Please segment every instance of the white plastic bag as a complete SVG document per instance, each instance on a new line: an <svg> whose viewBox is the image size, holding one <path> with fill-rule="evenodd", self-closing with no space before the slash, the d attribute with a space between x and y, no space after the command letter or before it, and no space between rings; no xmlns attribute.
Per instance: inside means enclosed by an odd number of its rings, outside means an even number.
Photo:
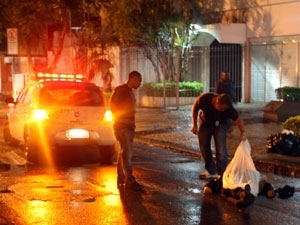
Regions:
<svg viewBox="0 0 300 225"><path fill-rule="evenodd" d="M251 147L248 140L240 142L239 146L237 148L233 158L228 165L223 175L223 188L227 189L244 188L246 184L249 184L251 188L251 193L255 196L257 196L259 189L260 173L256 169L251 156Z"/></svg>

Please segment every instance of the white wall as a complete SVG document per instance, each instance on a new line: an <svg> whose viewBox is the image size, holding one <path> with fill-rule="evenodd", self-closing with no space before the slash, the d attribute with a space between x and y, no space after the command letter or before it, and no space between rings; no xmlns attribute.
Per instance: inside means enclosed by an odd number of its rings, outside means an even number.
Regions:
<svg viewBox="0 0 300 225"><path fill-rule="evenodd" d="M276 88L284 86L299 86L300 46L300 1L276 0L256 0L262 8L252 8L251 12L258 11L259 13L259 19L254 20L253 17L247 25L249 29L248 32L248 38L250 46L251 64L250 69L251 85L251 102L268 102L272 100L277 100L275 90Z"/></svg>
<svg viewBox="0 0 300 225"><path fill-rule="evenodd" d="M256 0L260 7L254 7L250 9L250 15L257 15L255 12L259 12L258 13L258 17L252 18L250 16L250 20L247 24L250 30L248 37L261 37L272 36L291 35L300 34L300 16L299 18L300 10L300 1L296 0Z"/></svg>

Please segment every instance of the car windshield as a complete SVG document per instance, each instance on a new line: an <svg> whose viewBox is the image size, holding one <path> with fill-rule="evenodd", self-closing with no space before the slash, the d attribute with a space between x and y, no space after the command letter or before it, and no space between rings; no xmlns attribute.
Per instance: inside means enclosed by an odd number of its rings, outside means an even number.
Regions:
<svg viewBox="0 0 300 225"><path fill-rule="evenodd" d="M50 106L48 105L53 105L57 106L58 105L81 106L101 106L106 105L102 94L100 90L97 86L91 85L85 85L73 83L64 85L45 85L40 91L40 104Z"/></svg>

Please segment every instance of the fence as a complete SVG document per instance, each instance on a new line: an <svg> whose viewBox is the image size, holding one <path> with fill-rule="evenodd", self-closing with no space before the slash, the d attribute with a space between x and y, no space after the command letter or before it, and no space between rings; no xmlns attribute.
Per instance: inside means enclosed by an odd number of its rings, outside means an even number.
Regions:
<svg viewBox="0 0 300 225"><path fill-rule="evenodd" d="M193 103L195 99L200 93L200 91L192 89L182 89L178 90L178 96L176 93L176 89L172 88L166 88L165 90L165 94L164 96L163 90L158 90L152 91L150 92L142 88L139 91L139 100L138 98L139 106L142 107L162 108L169 107L173 107L189 105L193 104Z"/></svg>

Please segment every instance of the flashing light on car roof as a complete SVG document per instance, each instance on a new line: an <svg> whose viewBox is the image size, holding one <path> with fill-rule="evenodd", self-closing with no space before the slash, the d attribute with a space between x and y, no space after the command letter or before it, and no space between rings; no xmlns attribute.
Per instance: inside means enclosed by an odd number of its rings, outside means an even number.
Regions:
<svg viewBox="0 0 300 225"><path fill-rule="evenodd" d="M40 82L47 81L69 81L82 82L84 80L84 76L81 74L66 74L48 73L43 73L41 72L37 74L37 78Z"/></svg>

